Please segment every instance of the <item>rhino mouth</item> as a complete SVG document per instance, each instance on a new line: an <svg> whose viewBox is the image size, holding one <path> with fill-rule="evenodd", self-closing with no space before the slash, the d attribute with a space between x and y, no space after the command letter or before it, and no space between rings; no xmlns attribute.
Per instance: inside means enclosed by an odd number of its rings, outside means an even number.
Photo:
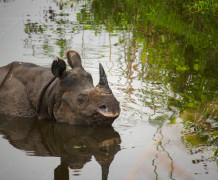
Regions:
<svg viewBox="0 0 218 180"><path fill-rule="evenodd" d="M107 109L106 108L102 109L102 108L98 110L97 109L98 114L99 114L104 117L107 118L116 118L120 115L119 114L118 112L114 113L107 111Z"/></svg>
<svg viewBox="0 0 218 180"><path fill-rule="evenodd" d="M94 121L92 121L91 126L107 126L112 125L112 124L117 117L118 119L119 114L117 113L118 114L113 114L107 113L109 114L103 114L102 112L98 112L92 117L94 117Z"/></svg>

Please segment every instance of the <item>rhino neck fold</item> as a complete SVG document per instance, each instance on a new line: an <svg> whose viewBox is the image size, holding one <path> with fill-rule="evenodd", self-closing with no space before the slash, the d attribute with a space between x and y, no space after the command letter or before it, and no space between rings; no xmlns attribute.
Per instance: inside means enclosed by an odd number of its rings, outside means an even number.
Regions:
<svg viewBox="0 0 218 180"><path fill-rule="evenodd" d="M47 111L48 115L52 117L53 119L53 114L52 110L50 113L49 110L49 109L53 109L54 108L49 108L49 107L52 103L45 101L44 100L45 95L50 101L49 96L50 93L47 93L47 91L53 82L55 81L56 77L52 77L49 82L45 84L45 85L42 89L39 95L39 97L36 109L38 115L42 114L40 113L42 112L44 115L45 110L42 111L43 110L41 109L47 109Z"/></svg>
<svg viewBox="0 0 218 180"><path fill-rule="evenodd" d="M40 109L43 98L46 91L51 84L56 78L57 77L53 77L42 89L40 93L40 95L38 101L36 110L38 114L39 112L40 114Z"/></svg>

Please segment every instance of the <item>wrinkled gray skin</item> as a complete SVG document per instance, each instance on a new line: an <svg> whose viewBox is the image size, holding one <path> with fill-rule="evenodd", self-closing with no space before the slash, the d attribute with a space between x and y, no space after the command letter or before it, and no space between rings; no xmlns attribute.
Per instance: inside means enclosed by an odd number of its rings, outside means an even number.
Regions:
<svg viewBox="0 0 218 180"><path fill-rule="evenodd" d="M110 125L120 115L120 109L119 102L117 101L108 85L107 78L103 68L100 63L99 68L100 81L98 85L94 88L92 77L89 73L85 71L81 64L81 60L79 54L73 50L69 50L66 54L68 61L68 63L71 68L68 72L66 69L66 63L61 59L54 60L51 68L42 67L29 63L14 62L6 66L0 68L0 113L14 116L25 117L35 117L49 119L59 122L63 122L71 124L88 125ZM53 77L57 77L52 81L51 81Z"/></svg>

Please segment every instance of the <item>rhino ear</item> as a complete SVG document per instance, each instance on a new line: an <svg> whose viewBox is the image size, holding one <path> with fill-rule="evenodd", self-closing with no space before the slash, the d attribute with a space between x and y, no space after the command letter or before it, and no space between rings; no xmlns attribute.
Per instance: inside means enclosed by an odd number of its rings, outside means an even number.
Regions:
<svg viewBox="0 0 218 180"><path fill-rule="evenodd" d="M62 78L65 77L66 73L66 64L63 59L57 58L57 60L54 60L52 64L51 70L53 75L58 78Z"/></svg>
<svg viewBox="0 0 218 180"><path fill-rule="evenodd" d="M71 50L68 50L66 53L66 58L67 56L69 66L72 68L78 67L82 67L80 55L75 51Z"/></svg>

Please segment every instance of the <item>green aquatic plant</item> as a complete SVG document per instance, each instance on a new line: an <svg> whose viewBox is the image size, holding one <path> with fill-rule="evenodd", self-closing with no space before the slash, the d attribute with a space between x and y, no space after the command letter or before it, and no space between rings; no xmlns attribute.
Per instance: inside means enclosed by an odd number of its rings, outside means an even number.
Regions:
<svg viewBox="0 0 218 180"><path fill-rule="evenodd" d="M217 129L218 125L218 122L216 118L217 114L217 112L214 113L214 109L212 109L208 108L209 104L205 105L208 110L208 114L212 113L210 118L213 123L212 122L208 122L208 116L201 113L196 109L197 110L187 110L180 114L180 116L183 120L183 125L184 123L185 130L183 134L183 140L187 143L193 147L197 147L202 146L202 147L207 146L213 147L214 151L213 156L217 156L217 151L218 133ZM212 110L213 112L210 111Z"/></svg>
<svg viewBox="0 0 218 180"><path fill-rule="evenodd" d="M215 16L217 14L215 14L217 10L218 6L217 2L214 0L194 0L196 1L192 1L185 6L186 7L188 12L192 14L196 14L194 13L205 15L211 15Z"/></svg>

